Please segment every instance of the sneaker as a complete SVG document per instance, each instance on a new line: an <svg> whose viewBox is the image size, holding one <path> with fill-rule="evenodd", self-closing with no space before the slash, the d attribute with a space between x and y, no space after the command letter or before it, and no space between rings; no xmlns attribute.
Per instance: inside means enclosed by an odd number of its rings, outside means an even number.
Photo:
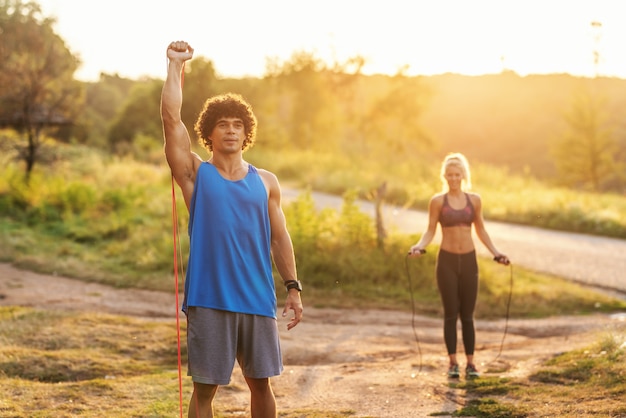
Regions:
<svg viewBox="0 0 626 418"><path fill-rule="evenodd" d="M480 376L475 366L473 365L468 365L466 368L466 378L469 379L475 379L480 377Z"/></svg>
<svg viewBox="0 0 626 418"><path fill-rule="evenodd" d="M460 374L458 364L453 364L455 365L451 365L448 370L448 377L451 378L459 378L460 376Z"/></svg>

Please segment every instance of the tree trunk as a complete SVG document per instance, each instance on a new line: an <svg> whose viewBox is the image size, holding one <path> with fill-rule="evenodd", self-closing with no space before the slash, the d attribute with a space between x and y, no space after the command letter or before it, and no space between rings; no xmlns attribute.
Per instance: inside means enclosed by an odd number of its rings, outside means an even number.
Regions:
<svg viewBox="0 0 626 418"><path fill-rule="evenodd" d="M24 154L24 158L26 166L25 171L25 180L28 184L30 177L35 165L37 155L37 151L39 147L39 138L40 130L37 128L33 129L28 129L28 144Z"/></svg>

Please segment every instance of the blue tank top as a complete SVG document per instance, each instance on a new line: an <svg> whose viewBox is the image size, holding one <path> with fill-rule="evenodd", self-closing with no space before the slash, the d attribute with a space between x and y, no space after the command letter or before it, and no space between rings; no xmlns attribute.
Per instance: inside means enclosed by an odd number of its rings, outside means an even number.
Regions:
<svg viewBox="0 0 626 418"><path fill-rule="evenodd" d="M466 206L461 209L454 209L449 205L447 192L444 196L444 200L439 217L439 221L442 227L463 226L471 226L475 216L475 210L468 194L465 192L466 202Z"/></svg>
<svg viewBox="0 0 626 418"><path fill-rule="evenodd" d="M184 294L183 311L187 312L187 306L196 306L241 313L252 314L276 318L276 296L272 270L271 247L271 234L268 210L268 196L264 184L255 167L250 165L245 177L237 182L224 179L212 164L205 162L198 167L190 207L189 227L190 247Z"/></svg>

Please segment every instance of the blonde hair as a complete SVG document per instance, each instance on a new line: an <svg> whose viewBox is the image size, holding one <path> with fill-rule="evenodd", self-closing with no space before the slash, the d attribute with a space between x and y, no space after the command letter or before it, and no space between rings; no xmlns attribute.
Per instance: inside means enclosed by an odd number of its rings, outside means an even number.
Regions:
<svg viewBox="0 0 626 418"><path fill-rule="evenodd" d="M445 178L446 169L450 166L454 166L460 168L463 174L463 180L462 178L461 188L463 191L467 191L471 189L471 175L468 161L464 155L460 153L449 153L444 159L441 166L440 178L441 178L443 188L443 192L448 192L448 184Z"/></svg>

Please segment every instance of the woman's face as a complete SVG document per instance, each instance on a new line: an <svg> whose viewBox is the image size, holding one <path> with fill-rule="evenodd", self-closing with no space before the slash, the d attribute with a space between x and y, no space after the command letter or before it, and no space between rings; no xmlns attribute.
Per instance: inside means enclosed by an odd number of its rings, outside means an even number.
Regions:
<svg viewBox="0 0 626 418"><path fill-rule="evenodd" d="M460 190L461 188L462 182L464 178L463 170L459 166L455 165L448 165L445 170L444 176L447 182L448 186L450 190Z"/></svg>

